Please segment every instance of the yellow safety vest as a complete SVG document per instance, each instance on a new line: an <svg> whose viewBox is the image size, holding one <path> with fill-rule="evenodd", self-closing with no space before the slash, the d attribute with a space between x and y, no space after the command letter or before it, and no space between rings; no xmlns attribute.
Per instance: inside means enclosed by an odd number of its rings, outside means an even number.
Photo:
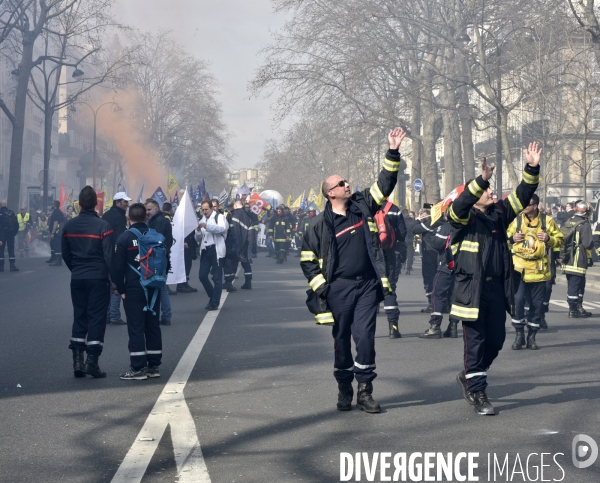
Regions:
<svg viewBox="0 0 600 483"><path fill-rule="evenodd" d="M19 213L17 216L19 227L19 231L25 231L27 222L29 222L30 218L30 217L29 213L26 213L24 217Z"/></svg>

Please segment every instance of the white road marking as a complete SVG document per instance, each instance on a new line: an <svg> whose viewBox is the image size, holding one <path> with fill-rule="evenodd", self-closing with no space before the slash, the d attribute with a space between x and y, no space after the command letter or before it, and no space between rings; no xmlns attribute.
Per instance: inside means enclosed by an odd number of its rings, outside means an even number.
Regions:
<svg viewBox="0 0 600 483"><path fill-rule="evenodd" d="M567 302L566 301L554 300L550 300L550 303L552 303L561 307L565 308L569 308L569 306Z"/></svg>
<svg viewBox="0 0 600 483"><path fill-rule="evenodd" d="M600 308L600 303L596 302L590 302L584 301L583 306L586 310L589 309L595 309ZM567 308L568 310L569 306L566 301L554 300L550 300L550 302L563 308Z"/></svg>
<svg viewBox="0 0 600 483"><path fill-rule="evenodd" d="M183 391L193 369L218 316L228 294L224 290L218 311L209 311L203 320L154 406L150 414L110 483L129 483L140 482L146 473L147 468L168 425L170 425L178 477L178 483L210 483L210 477L202 453L195 424L184 397Z"/></svg>

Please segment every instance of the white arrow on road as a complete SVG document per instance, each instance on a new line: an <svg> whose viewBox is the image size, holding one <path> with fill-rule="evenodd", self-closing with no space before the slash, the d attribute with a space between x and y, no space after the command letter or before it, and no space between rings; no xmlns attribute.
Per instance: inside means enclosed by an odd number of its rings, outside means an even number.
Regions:
<svg viewBox="0 0 600 483"><path fill-rule="evenodd" d="M202 452L194 421L184 397L183 391L219 313L220 310L208 312L159 397L145 423L112 480L112 483L133 483L141 481L164 433L168 425L170 426L179 483L210 483L210 478ZM228 292L224 292L221 298L220 308L222 307Z"/></svg>

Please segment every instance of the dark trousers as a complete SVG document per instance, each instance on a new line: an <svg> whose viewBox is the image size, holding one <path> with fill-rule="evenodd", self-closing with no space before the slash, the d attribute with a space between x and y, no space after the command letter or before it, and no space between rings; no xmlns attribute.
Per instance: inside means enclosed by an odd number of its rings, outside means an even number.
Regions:
<svg viewBox="0 0 600 483"><path fill-rule="evenodd" d="M223 259L218 259L215 246L211 246L201 251L200 261L199 278L209 298L212 305L219 306L222 290L223 266ZM209 280L209 274L212 274L213 284Z"/></svg>
<svg viewBox="0 0 600 483"><path fill-rule="evenodd" d="M415 248L413 242L414 242L413 238L408 237L407 244L407 252L406 269L408 270L412 270L413 263L415 251Z"/></svg>
<svg viewBox="0 0 600 483"><path fill-rule="evenodd" d="M386 272L388 275L388 280L393 291L390 292L384 289L384 309L389 323L397 324L400 314L398 307L396 291L397 282L399 275L400 264L396 256L396 252L393 250L387 250L384 252L386 264Z"/></svg>
<svg viewBox="0 0 600 483"><path fill-rule="evenodd" d="M51 253L55 255L56 257L61 258L62 254L61 239L60 231L59 233L54 234L54 236L50 241Z"/></svg>
<svg viewBox="0 0 600 483"><path fill-rule="evenodd" d="M534 329L539 329L542 316L544 310L543 305L546 292L546 282L525 282L520 279L518 289L515 295L515 317L512 321L512 325L516 328L522 328L526 325ZM526 302L529 308L527 320L525 318L525 308Z"/></svg>
<svg viewBox="0 0 600 483"><path fill-rule="evenodd" d="M325 297L334 319L332 334L334 339L334 376L338 383L352 382L355 376L358 382L371 382L377 375L375 371L375 349L374 344L376 324L376 312L378 304L377 293L378 280L374 278L357 281L340 279L332 282ZM356 358L353 359L351 348L351 336L354 340L356 348Z"/></svg>
<svg viewBox="0 0 600 483"><path fill-rule="evenodd" d="M136 289L129 289L123 302L126 316L129 339L128 347L130 354L130 365L135 370L139 370L147 366L160 366L162 357L162 339L159 321L160 307L160 296L157 296L155 304L153 308L154 314L150 310L144 311L147 302L143 291L136 287ZM155 289L148 289L148 300L152 300L153 294Z"/></svg>
<svg viewBox="0 0 600 483"><path fill-rule="evenodd" d="M487 387L487 376L486 371L491 365L502 348L506 335L505 327L506 313L503 280L493 282L483 282L479 307L478 319L473 322L463 322L464 360L464 372L467 382L467 390L473 392L483 390Z"/></svg>
<svg viewBox="0 0 600 483"><path fill-rule="evenodd" d="M429 323L435 325L440 326L442 322L444 309L450 307L450 301L454 284L454 275L443 271L437 271L436 275L434 279L431 300L433 311L431 315ZM450 321L458 321L455 317L451 316Z"/></svg>
<svg viewBox="0 0 600 483"><path fill-rule="evenodd" d="M71 280L71 295L74 312L74 317L69 349L86 350L89 355L101 355L106 327L106 320L110 294L110 283L108 279L98 280L87 279L85 280Z"/></svg>
<svg viewBox="0 0 600 483"><path fill-rule="evenodd" d="M192 249L188 248L189 249L184 249L184 262L186 275L186 279L189 279L189 277L191 270L193 260L193 256Z"/></svg>
<svg viewBox="0 0 600 483"><path fill-rule="evenodd" d="M437 272L437 262L438 256L437 252L430 250L424 250L422 258L422 274L424 286L425 291L427 296L430 296L433 290L433 283L435 276Z"/></svg>
<svg viewBox="0 0 600 483"><path fill-rule="evenodd" d="M552 250L550 253L550 263L551 279L545 282L545 295L543 305L543 313L549 312L549 304L551 297L556 278L556 261L558 258L559 252Z"/></svg>
<svg viewBox="0 0 600 483"><path fill-rule="evenodd" d="M11 264L15 263L15 253L14 248L15 246L14 241L14 236L10 236L7 240L2 240L3 243L0 247L0 266L4 266L5 255L4 257L5 247L9 250L8 251L9 263Z"/></svg>
<svg viewBox="0 0 600 483"><path fill-rule="evenodd" d="M275 241L274 244L275 255L278 260L283 260L286 258L287 252L287 246L288 242L279 242Z"/></svg>
<svg viewBox="0 0 600 483"><path fill-rule="evenodd" d="M568 273L566 274L568 287L567 288L567 297L570 310L575 310L577 306L582 304L585 291L586 279L585 275L570 274Z"/></svg>
<svg viewBox="0 0 600 483"><path fill-rule="evenodd" d="M395 292L397 283L400 273L401 267L401 263L399 259L399 255L396 251L392 249L393 250L387 250L384 252L386 264L386 272L388 276L388 280L393 291Z"/></svg>
<svg viewBox="0 0 600 483"><path fill-rule="evenodd" d="M252 266L248 258L238 257L232 259L229 258L225 260L224 278L226 283L232 282L234 278L237 271L238 263L241 263L242 267L244 270L244 276L246 281L252 280Z"/></svg>

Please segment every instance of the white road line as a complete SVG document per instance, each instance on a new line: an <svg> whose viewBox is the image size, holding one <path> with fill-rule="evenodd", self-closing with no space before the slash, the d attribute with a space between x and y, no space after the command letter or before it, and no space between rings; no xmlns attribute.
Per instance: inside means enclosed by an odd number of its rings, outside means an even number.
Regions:
<svg viewBox="0 0 600 483"><path fill-rule="evenodd" d="M595 309L600 308L600 303L594 302L590 302L584 301L583 305L585 309L590 309L594 310ZM565 301L555 300L550 300L550 302L563 308L569 308L569 304Z"/></svg>
<svg viewBox="0 0 600 483"><path fill-rule="evenodd" d="M569 306L567 302L565 301L554 300L550 300L550 302L563 308L569 308Z"/></svg>
<svg viewBox="0 0 600 483"><path fill-rule="evenodd" d="M224 291L221 298L220 307L217 311L209 311L203 320L154 406L150 414L110 483L132 483L141 481L161 439L167 426L171 426L171 438L173 443L179 483L210 483L210 477L202 454L195 424L184 397L183 390L227 297L228 293Z"/></svg>

